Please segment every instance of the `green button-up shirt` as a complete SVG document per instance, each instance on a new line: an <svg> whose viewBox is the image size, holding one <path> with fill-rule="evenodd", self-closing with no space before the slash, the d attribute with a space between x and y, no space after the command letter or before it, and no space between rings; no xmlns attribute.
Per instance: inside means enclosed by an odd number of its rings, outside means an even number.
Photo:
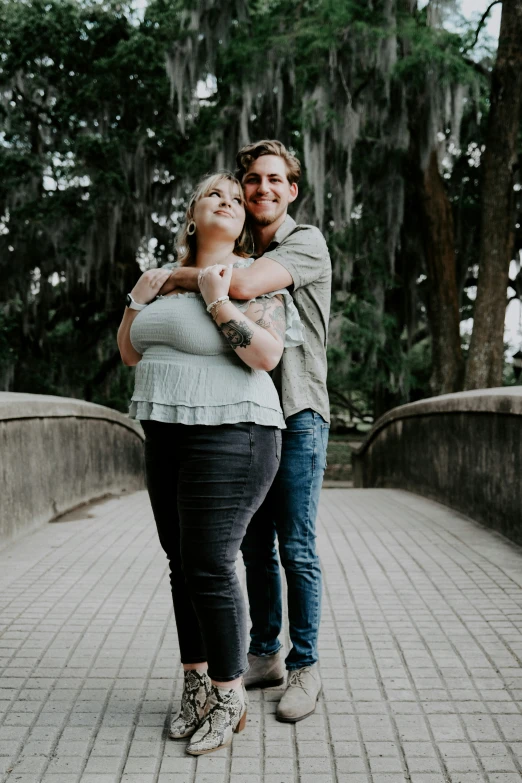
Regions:
<svg viewBox="0 0 522 783"><path fill-rule="evenodd" d="M293 286L289 288L304 326L305 340L304 345L285 349L280 363L273 373L273 378L279 392L285 418L306 409L312 409L321 415L326 421L330 422L329 403L326 385L327 368L326 351L331 293L331 263L325 239L319 229L310 225L299 225L288 215L263 254L286 268L293 278Z"/></svg>

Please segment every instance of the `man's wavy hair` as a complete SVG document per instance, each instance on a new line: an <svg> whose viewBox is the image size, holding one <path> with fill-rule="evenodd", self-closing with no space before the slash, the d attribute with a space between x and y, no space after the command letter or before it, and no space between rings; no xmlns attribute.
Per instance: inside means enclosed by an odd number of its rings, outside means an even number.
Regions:
<svg viewBox="0 0 522 783"><path fill-rule="evenodd" d="M191 235L187 232L188 226L193 219L194 209L197 202L217 187L219 182L225 180L237 185L244 205L243 189L240 181L229 171L223 170L207 176L201 180L190 198L185 217L184 223L177 235L176 242L179 263L183 266L189 266L195 264L197 245L197 232ZM245 222L243 229L234 246L234 254L240 257L247 258L252 255L253 239L249 229Z"/></svg>
<svg viewBox="0 0 522 783"><path fill-rule="evenodd" d="M290 184L298 183L301 173L301 168L299 160L287 150L285 146L278 140L262 140L242 147L238 152L236 158L236 170L235 174L238 180L243 181L243 178L248 171L254 160L265 155L274 155L282 158L285 162L287 173L287 178Z"/></svg>

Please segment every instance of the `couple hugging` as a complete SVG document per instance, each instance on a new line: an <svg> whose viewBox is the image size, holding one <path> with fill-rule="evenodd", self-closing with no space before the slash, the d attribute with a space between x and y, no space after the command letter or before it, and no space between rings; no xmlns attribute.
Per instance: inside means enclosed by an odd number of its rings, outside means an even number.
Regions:
<svg viewBox="0 0 522 783"><path fill-rule="evenodd" d="M331 267L326 242L317 227L296 224L286 210L298 195L299 162L279 141L265 140L244 147L238 152L236 176L224 171L205 178L192 196L177 241L179 262L173 267L145 271L131 292L117 336L123 363L137 366L130 415L141 421L144 430L147 485L160 541L167 554L184 681L180 712L170 726L171 739L191 738L186 751L195 756L223 748L245 727L248 702L245 688L279 686L285 681L281 651L282 589L276 540L287 583L289 628L292 647L285 661L289 679L275 716L282 722L296 722L313 713L320 690L317 647L321 605L321 574L315 543L315 520L326 459L329 413L326 385L326 340L330 301ZM248 645L247 612L234 565L240 548L245 562L251 625Z"/></svg>

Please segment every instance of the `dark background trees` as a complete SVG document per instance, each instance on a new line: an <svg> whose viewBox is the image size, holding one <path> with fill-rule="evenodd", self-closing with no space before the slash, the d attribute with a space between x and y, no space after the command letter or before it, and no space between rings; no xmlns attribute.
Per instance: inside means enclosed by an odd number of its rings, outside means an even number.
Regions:
<svg viewBox="0 0 522 783"><path fill-rule="evenodd" d="M353 415L377 414L407 400L463 388L466 347L459 325L471 316L479 262L489 223L483 216L482 164L490 100L501 81L490 78L492 62L470 60L476 29L457 34L446 31L439 1L421 9L411 0L391 0L302 3L295 0L208 0L204 3L152 0L140 18L122 3L67 0L0 1L1 52L0 217L0 388L78 396L125 409L132 373L120 365L114 337L126 293L144 267L173 259L173 239L189 190L203 173L222 166L232 167L237 146L254 138L279 137L296 151L307 169L293 216L320 226L328 238L334 270L330 356L330 391L333 404ZM501 209L512 237L502 239L503 270L515 252L517 193L513 189L521 140L517 136L510 160L510 203ZM479 295L490 301L489 286L481 281ZM521 0L515 0L511 12L519 11Z"/></svg>

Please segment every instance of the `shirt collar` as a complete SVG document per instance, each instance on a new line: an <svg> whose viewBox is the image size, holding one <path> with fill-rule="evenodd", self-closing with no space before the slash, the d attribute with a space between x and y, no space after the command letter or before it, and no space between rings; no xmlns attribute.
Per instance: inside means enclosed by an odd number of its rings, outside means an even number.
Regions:
<svg viewBox="0 0 522 783"><path fill-rule="evenodd" d="M291 216L287 215L284 221L281 225L277 230L267 249L272 248L276 246L282 242L292 231L296 225L295 220Z"/></svg>

